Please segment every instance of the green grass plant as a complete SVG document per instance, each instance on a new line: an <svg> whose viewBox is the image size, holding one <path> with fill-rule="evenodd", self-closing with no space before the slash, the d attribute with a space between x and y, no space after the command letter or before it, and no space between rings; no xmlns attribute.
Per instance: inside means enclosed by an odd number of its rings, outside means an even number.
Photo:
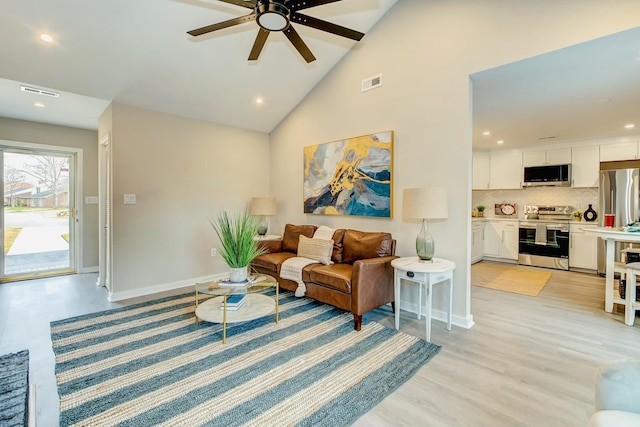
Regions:
<svg viewBox="0 0 640 427"><path fill-rule="evenodd" d="M221 258L228 264L230 268L242 268L248 266L254 258L266 252L265 248L259 247L258 242L253 239L257 234L259 222L259 218L251 216L246 210L233 216L229 215L226 211L221 212L216 221L209 219L210 223L214 229L220 241L218 251Z"/></svg>

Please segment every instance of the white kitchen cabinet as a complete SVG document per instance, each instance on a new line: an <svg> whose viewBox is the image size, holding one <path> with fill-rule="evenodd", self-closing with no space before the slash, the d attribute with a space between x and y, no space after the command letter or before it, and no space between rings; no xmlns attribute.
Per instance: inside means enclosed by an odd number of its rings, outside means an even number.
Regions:
<svg viewBox="0 0 640 427"><path fill-rule="evenodd" d="M600 161L603 162L609 161L632 160L638 158L638 141L628 142L612 144L602 145L600 147Z"/></svg>
<svg viewBox="0 0 640 427"><path fill-rule="evenodd" d="M490 189L518 189L522 188L522 151L504 152L491 153L490 160Z"/></svg>
<svg viewBox="0 0 640 427"><path fill-rule="evenodd" d="M502 239L503 245L502 247L501 258L516 260L518 259L519 246L519 226L518 221L504 221L502 225Z"/></svg>
<svg viewBox="0 0 640 427"><path fill-rule="evenodd" d="M487 152L473 152L472 187L473 190L485 190L489 189L490 175L490 154Z"/></svg>
<svg viewBox="0 0 640 427"><path fill-rule="evenodd" d="M484 229L484 255L489 257L513 260L517 260L518 256L518 221L491 220L487 220Z"/></svg>
<svg viewBox="0 0 640 427"><path fill-rule="evenodd" d="M592 270L597 270L597 245L598 237L585 233L584 229L598 226L595 224L589 224L582 222L570 223L570 237L569 260L569 267L574 268Z"/></svg>
<svg viewBox="0 0 640 427"><path fill-rule="evenodd" d="M562 148L560 149L541 150L531 151L525 151L523 154L523 166L537 166L550 165L567 164L571 163L571 148Z"/></svg>
<svg viewBox="0 0 640 427"><path fill-rule="evenodd" d="M484 240L484 223L480 221L472 221L472 234L471 257L471 264L478 262L482 259L483 254Z"/></svg>
<svg viewBox="0 0 640 427"><path fill-rule="evenodd" d="M572 176L572 187L598 187L599 183L599 172L600 152L598 146L587 146L585 147L573 148L571 151L571 160L572 168L571 172Z"/></svg>

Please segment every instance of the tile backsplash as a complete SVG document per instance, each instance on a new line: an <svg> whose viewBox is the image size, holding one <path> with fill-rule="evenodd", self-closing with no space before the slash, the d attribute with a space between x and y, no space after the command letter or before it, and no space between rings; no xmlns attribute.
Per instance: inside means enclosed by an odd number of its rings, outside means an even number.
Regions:
<svg viewBox="0 0 640 427"><path fill-rule="evenodd" d="M517 207L518 218L522 218L524 214L523 209L524 205L567 205L571 206L575 209L583 212L587 209L589 204L593 204L593 209L598 213L598 188L576 188L554 187L539 187L534 188L507 190L484 190L472 192L472 208L482 205L486 206L485 217L494 217L494 205L504 203L515 203Z"/></svg>

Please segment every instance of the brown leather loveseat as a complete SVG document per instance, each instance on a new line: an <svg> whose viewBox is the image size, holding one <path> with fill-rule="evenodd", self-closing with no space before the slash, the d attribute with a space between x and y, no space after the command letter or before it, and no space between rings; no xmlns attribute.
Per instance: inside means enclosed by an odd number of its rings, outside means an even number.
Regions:
<svg viewBox="0 0 640 427"><path fill-rule="evenodd" d="M365 232L354 230L336 229L333 235L333 251L331 256L332 265L312 264L305 267L302 271L302 279L306 287L306 296L353 313L356 331L361 329L363 314L384 304L391 303L394 309L393 269L390 264L394 258L396 242L389 233L377 232ZM286 259L297 256L299 236L312 237L316 229L312 224L299 226L287 224L281 240L266 241L260 242L269 252L254 259L251 265L255 271L273 276L279 281L280 287L294 292L298 285L295 281L280 278L281 265Z"/></svg>

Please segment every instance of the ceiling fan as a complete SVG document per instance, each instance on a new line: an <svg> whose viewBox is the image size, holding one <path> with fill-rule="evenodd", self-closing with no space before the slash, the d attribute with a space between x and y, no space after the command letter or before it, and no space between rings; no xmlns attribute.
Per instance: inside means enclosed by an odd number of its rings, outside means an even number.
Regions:
<svg viewBox="0 0 640 427"><path fill-rule="evenodd" d="M316 58L294 28L291 23L300 24L354 40L360 41L365 34L339 25L299 13L298 11L342 0L218 0L223 2L254 10L250 14L186 32L192 36L198 36L218 30L252 21L256 21L260 28L250 53L248 60L257 60L266 42L267 38L272 31L282 31L308 64L316 59Z"/></svg>

